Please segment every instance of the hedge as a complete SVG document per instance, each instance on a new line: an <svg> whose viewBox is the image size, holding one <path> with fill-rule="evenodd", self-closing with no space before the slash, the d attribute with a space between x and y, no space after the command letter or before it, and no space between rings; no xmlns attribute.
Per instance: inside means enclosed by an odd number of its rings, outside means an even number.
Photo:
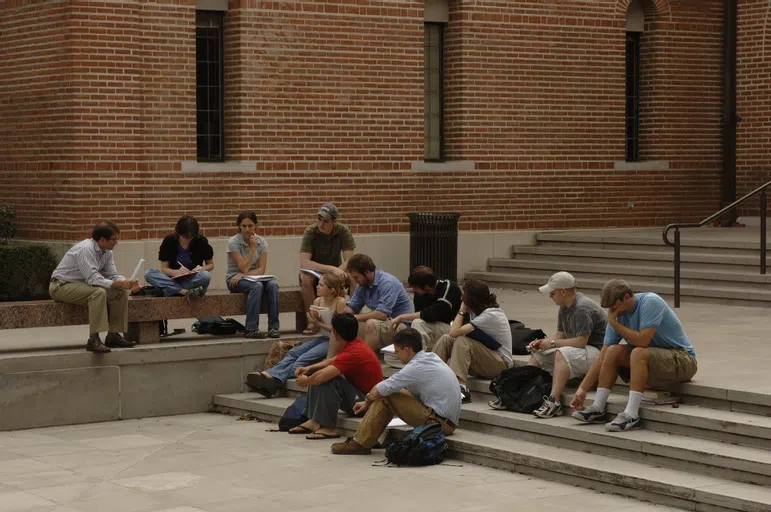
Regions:
<svg viewBox="0 0 771 512"><path fill-rule="evenodd" d="M51 275L55 269L57 264L56 258L49 247L42 245L0 245L0 301L15 301L49 299L48 288Z"/></svg>

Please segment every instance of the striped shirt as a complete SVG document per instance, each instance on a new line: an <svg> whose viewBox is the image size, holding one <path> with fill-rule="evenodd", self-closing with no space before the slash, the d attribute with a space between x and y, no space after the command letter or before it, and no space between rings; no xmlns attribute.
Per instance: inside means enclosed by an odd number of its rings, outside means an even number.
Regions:
<svg viewBox="0 0 771 512"><path fill-rule="evenodd" d="M115 280L125 280L123 276L118 273L114 263L112 250L102 250L96 241L89 238L78 243L69 249L53 273L51 278L73 283L84 283L109 289Z"/></svg>

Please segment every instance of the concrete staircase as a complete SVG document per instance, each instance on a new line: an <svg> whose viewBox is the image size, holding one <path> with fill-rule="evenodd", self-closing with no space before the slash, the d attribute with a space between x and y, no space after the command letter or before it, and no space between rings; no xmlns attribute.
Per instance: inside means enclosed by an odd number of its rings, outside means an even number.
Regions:
<svg viewBox="0 0 771 512"><path fill-rule="evenodd" d="M680 407L643 405L641 415L645 421L645 429L622 434L606 432L602 425L583 425L566 416L544 421L529 415L494 410L489 407L489 381L472 380L473 403L463 406L460 429L448 439L451 457L458 460L535 476L609 493L619 494L659 504L700 511L771 511L771 397L748 394L733 394L728 391L699 385L684 386L680 394L684 402ZM214 396L213 409L219 412L252 415L264 420L276 421L295 397L305 391L290 381L284 396L268 400L253 392ZM609 411L613 416L624 409L627 388L617 385L609 403ZM348 436L354 431L359 420L341 413L338 426ZM569 392L562 396L562 404L568 404L573 395Z"/></svg>
<svg viewBox="0 0 771 512"><path fill-rule="evenodd" d="M482 279L492 287L533 289L545 283L550 275L559 270L568 271L576 277L582 290L599 291L607 280L614 277L624 277L637 290L652 291L668 297L674 294L673 248L664 245L659 230L623 230L599 231L545 232L536 235L536 246L512 246L511 258L492 258L488 260L487 270L482 272L467 272L464 277ZM771 305L771 274L761 276L759 268L759 244L757 232L753 229L740 239L735 236L728 237L707 228L684 233L682 237L681 292L682 300L764 306Z"/></svg>

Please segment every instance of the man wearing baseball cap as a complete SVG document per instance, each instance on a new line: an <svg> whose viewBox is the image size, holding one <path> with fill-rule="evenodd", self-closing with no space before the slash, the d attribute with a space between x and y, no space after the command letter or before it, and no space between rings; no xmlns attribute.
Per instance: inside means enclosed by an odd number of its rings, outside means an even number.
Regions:
<svg viewBox="0 0 771 512"><path fill-rule="evenodd" d="M547 283L539 288L540 292L547 295L559 308L557 316L557 326L555 335L550 339L534 340L529 346L531 354L529 365L541 367L553 375L551 395L545 398L541 407L534 411L534 415L541 418L551 418L560 415L562 410L560 397L568 380L586 375L602 347L607 323L606 314L599 305L576 290L576 279L569 273L564 271L553 274Z"/></svg>
<svg viewBox="0 0 771 512"><path fill-rule="evenodd" d="M601 296L601 306L608 309L608 322L602 350L584 379L571 402L571 407L576 410L572 416L585 423L602 422L607 421L606 402L618 375L630 383L629 399L625 410L605 426L608 431L621 432L640 428L639 409L645 387L661 388L676 383L689 381L697 371L696 355L678 317L665 301L655 293L634 293L628 283L621 279L612 279L604 285ZM583 407L587 391L597 380L598 386L594 402L588 409ZM627 345L620 345L621 338L626 341Z"/></svg>
<svg viewBox="0 0 771 512"><path fill-rule="evenodd" d="M354 292L356 285L355 281L351 280L345 270L346 262L354 253L356 247L352 233L348 227L337 221L339 215L338 210L333 203L328 202L321 205L317 213L317 222L307 228L303 234L299 256L301 269L311 271L317 274L332 272L339 278L349 283L351 296ZM301 270L300 275L301 290L305 311L309 309L315 298L316 275Z"/></svg>

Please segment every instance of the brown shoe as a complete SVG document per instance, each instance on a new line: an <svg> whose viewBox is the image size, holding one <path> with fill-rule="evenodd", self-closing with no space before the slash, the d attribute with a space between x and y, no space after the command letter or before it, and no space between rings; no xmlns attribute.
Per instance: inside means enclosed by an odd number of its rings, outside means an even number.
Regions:
<svg viewBox="0 0 771 512"><path fill-rule="evenodd" d="M368 455L371 453L371 449L363 447L351 437L344 442L340 443L335 443L331 445L331 451L333 454L352 455Z"/></svg>
<svg viewBox="0 0 771 512"><path fill-rule="evenodd" d="M107 353L111 352L111 349L104 345L101 340L97 338L98 339L89 339L87 343L86 350L91 352L98 353Z"/></svg>
<svg viewBox="0 0 771 512"><path fill-rule="evenodd" d="M135 346L134 342L126 340L118 333L108 333L105 339L105 344L107 347L118 348L130 348Z"/></svg>

